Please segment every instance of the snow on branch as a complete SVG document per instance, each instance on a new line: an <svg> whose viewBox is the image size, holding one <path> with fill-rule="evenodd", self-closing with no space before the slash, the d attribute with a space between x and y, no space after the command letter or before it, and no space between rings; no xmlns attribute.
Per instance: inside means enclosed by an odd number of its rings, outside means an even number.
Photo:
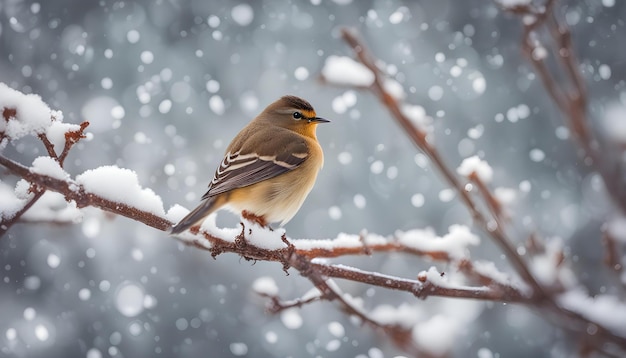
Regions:
<svg viewBox="0 0 626 358"><path fill-rule="evenodd" d="M486 161L482 160L477 156L472 156L463 160L459 167L456 169L457 173L461 175L469 178L472 174L477 176L482 182L486 183L490 183L493 177L493 170Z"/></svg>
<svg viewBox="0 0 626 358"><path fill-rule="evenodd" d="M559 238L545 239L536 233L529 233L527 254L523 254L513 243L524 241L511 237L502 207L501 195L492 194L493 169L477 156L465 159L456 170L445 161L434 143L432 121L421 106L405 102L407 94L399 83L388 74L354 31L343 28L341 37L354 51L356 58L329 56L321 72L324 83L369 91L380 101L418 149L422 151L471 214L479 233L466 226L452 225L441 237L430 229L413 229L386 237L369 233L341 234L335 239L295 240L288 237L284 229L269 230L243 218L238 228L218 228L213 214L200 225L175 237L186 244L208 252L214 257L224 253L233 253L247 260L277 262L285 271L294 270L311 282L312 289L295 299L280 299L278 285L269 278L257 279L252 288L260 295L269 299L268 308L272 313L284 312L322 300L333 301L344 312L377 331L413 356L439 357L447 355L462 324L452 315L415 316L407 320L407 312L415 313L413 305L367 307L365 300L342 291L339 284L344 281L402 292L414 298L442 297L464 299L456 302L485 301L518 303L526 306L583 339L584 343L599 352L626 352L626 333L623 328L623 302L608 294L591 297L577 279ZM0 82L0 164L20 179L13 188L0 180L0 238L17 222L73 223L82 220L81 208L93 206L167 232L188 210L176 204L166 212L161 198L149 188L142 187L140 178L130 169L104 165L74 176L65 170L64 161L76 143L90 136L85 131L89 123L73 124L63 123L63 113L51 110L37 95L25 95ZM501 0L497 2L503 10L522 17L524 26L523 48L558 108L568 117L568 124L585 152L585 160L603 175L610 191L619 194L619 185L602 164L587 124L586 93L573 52L569 31L553 14L554 0L547 0L544 7L525 0ZM410 255L445 264L446 270L431 266L411 269L404 277L366 270L334 262L350 255L368 256L392 253ZM4 155L2 149L26 136L37 136L48 154L34 159L30 167ZM620 247L624 240L617 219L605 231L606 261L623 280L624 273ZM469 249L484 242L481 238L490 238L500 249L514 273L503 272L492 262L471 260ZM543 26L547 28L562 70L569 76L569 83L562 88L546 64L547 52L536 33ZM625 200L619 198L615 201L626 212ZM66 205L61 209L55 209L61 201Z"/></svg>
<svg viewBox="0 0 626 358"><path fill-rule="evenodd" d="M0 82L0 107L4 121L0 121L0 149L4 148L9 141L16 140L28 135L34 136L45 133L51 125L54 119L63 120L59 112L53 112L41 99L38 95L30 94L24 94L7 86L6 84Z"/></svg>
<svg viewBox="0 0 626 358"><path fill-rule="evenodd" d="M172 225L166 219L160 198L149 189L142 189L134 172L113 167L103 167L87 171L73 179L63 168L64 161L74 144L87 137L85 130L90 123L73 124L63 123L63 116L61 112L52 110L36 95L25 95L0 82L0 107L4 121L0 120L0 164L16 175L22 178L12 191L4 182L0 187L2 196L0 208L0 237L5 234L10 227L22 219L26 221L68 223L80 221L82 216L78 208L93 206L118 214L125 214L149 225L164 230ZM27 167L2 155L2 150L8 143L17 141L27 135L38 137L49 155L35 158L31 166ZM51 209L59 206L59 193L63 196L65 204L62 209Z"/></svg>
<svg viewBox="0 0 626 358"><path fill-rule="evenodd" d="M504 291L494 286L479 285L471 286L442 279L444 273L432 268L415 274L412 279L365 271L340 264L330 264L319 258L336 258L349 255L371 255L377 253L399 252L454 264L469 260L468 245L476 245L481 241L465 226L452 226L449 234L439 237L429 229L398 232L390 238L364 233L359 235L341 234L336 239L316 240L292 240L287 237L284 229L270 230L242 218L241 228L217 228L213 214L201 225L176 237L184 243L209 252L215 257L223 253L235 253L246 259L279 262L284 270L295 269L312 283L317 293L305 295L300 299L285 301L279 300L277 287L272 282L258 281L254 288L262 295L271 299L271 311L276 312L321 300L336 301L342 310L383 334L405 350L416 355L435 356L447 349L439 348L435 354L417 345L424 335L415 333L421 325L428 325L429 320L408 328L396 322L384 322L375 318L362 307L361 300L342 291L333 278L405 292L422 299L432 296L449 297L508 302L520 302L527 298L521 290ZM28 167L0 153L0 164L13 174L21 178L14 189L0 181L0 238L17 221L30 222L72 223L82 221L81 208L92 206L134 220L167 232L188 210L176 204L166 213L161 198L149 188L143 188L137 175L132 170L110 166L97 167L74 176L64 170L64 161L75 144L89 135L86 131L88 121L79 125L63 123L62 113L53 111L36 95L25 95L0 83L0 95L4 120L0 136L3 147L28 135L38 137L49 156L36 157ZM65 203L64 208L55 210L60 202Z"/></svg>
<svg viewBox="0 0 626 358"><path fill-rule="evenodd" d="M329 56L326 60L326 64L323 68L321 73L324 79L331 80L334 84L357 87L367 87L371 86L374 80L374 75L367 67L347 56Z"/></svg>
<svg viewBox="0 0 626 358"><path fill-rule="evenodd" d="M355 86L355 89L369 90L389 111L391 116L405 131L414 144L423 152L464 204L472 216L476 225L498 245L523 282L508 279L490 264L460 261L458 268L474 281L504 292L524 292L524 304L542 312L547 310L554 317L553 321L577 335L586 335L585 343L597 351L604 352L604 344L609 343L613 349L626 350L626 335L615 333L613 321L600 314L588 314L597 310L601 311L607 300L595 301L589 298L584 302L597 304L595 308L581 310L582 305L563 306L562 294L575 289L579 292L586 292L569 269L569 260L553 241L538 246L545 248L530 255L530 262L515 248L506 228L507 221L498 195L494 195L488 185L492 180L493 172L487 163L477 157L467 158L456 171L471 183L463 182L444 161L427 132L408 117L402 109L406 104L391 93L384 84L389 76L383 71L384 66L377 66L378 60L368 51L367 47L354 30L342 29L341 33L344 41L354 50L357 60L374 74L374 79L369 87ZM506 2L503 7L517 14L525 13L525 9L530 9L539 20L524 22L531 28L548 18L556 24L556 19L552 11L554 1L548 0L546 9L536 9L528 2ZM572 72L572 81L579 90L578 111L585 113L584 88L578 72L571 57L564 64ZM325 74L337 74L339 65L334 61L327 61L322 72L323 82L334 85L345 86L345 81ZM579 116L571 119L571 124L576 127L582 142L587 142L585 118ZM561 43L571 53L571 42L560 29ZM474 185L486 207L486 212L472 194ZM597 328L592 337L584 328L590 324ZM432 284L435 276L427 273L418 277L427 278ZM546 85L551 91L567 91L548 87L548 85L557 86L553 80ZM533 232L531 236L536 243L544 241ZM356 66L346 60L340 66ZM572 318L580 325L570 325ZM582 143L583 148L589 149L586 143Z"/></svg>
<svg viewBox="0 0 626 358"><path fill-rule="evenodd" d="M376 61L368 51L367 47L353 30L344 28L341 32L343 39L354 51L359 61L374 73L375 79L369 89L389 111L391 115L402 127L416 146L430 158L432 164L439 172L450 187L455 190L465 206L467 207L475 222L500 246L519 273L532 287L535 295L544 296L542 288L531 273L527 265L512 245L502 226L498 225L480 210L478 204L466 189L465 184L455 175L453 171L444 161L439 151L427 138L427 133L412 122L401 109L403 104L388 92L383 84L386 75L375 65ZM333 83L331 79L323 79L329 83Z"/></svg>
<svg viewBox="0 0 626 358"><path fill-rule="evenodd" d="M125 204L161 217L165 215L162 199L150 189L145 189L140 186L137 175L134 171L114 166L101 166L101 167L86 171L76 177L76 183L81 186L83 191L87 193L99 196L112 201Z"/></svg>

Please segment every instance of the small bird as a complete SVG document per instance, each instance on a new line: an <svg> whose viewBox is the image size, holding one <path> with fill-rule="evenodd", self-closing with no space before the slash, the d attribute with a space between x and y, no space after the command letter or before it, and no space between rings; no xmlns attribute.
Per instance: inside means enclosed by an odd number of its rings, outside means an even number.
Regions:
<svg viewBox="0 0 626 358"><path fill-rule="evenodd" d="M288 95L282 97L270 105L238 133L227 148L225 156L217 169L207 192L203 195L201 204L193 210L171 229L171 234L178 234L201 222L206 217L220 208L226 208L266 227L269 223L281 221L281 227L296 214L314 185L319 171L323 165L323 152L317 140L316 133L317 124L330 121L316 116L314 108L305 100L295 96Z"/></svg>

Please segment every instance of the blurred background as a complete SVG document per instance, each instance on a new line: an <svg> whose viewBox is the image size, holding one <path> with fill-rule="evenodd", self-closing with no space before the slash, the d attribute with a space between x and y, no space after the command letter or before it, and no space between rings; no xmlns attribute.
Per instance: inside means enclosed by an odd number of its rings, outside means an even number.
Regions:
<svg viewBox="0 0 626 358"><path fill-rule="evenodd" d="M489 0L357 1L346 0L276 1L215 1L191 0L94 1L74 0L37 1L3 0L0 4L0 81L20 91L39 94L53 109L63 110L66 122L89 121L93 138L73 148L65 167L73 175L98 166L114 164L137 171L141 184L162 196L166 209L177 203L191 209L199 202L232 136L267 105L286 93L309 99L319 115L333 121L317 129L326 160L313 191L298 214L285 226L291 239L321 239L364 230L389 236L397 230L431 227L442 236L452 223L471 224L468 213L371 94L324 85L318 76L328 55L353 55L338 36L342 25L357 28L392 76L405 87L408 102L420 106L434 119L434 141L452 169L471 154L485 158L495 170L493 186L514 189L512 235L520 246L531 229L548 238L561 238L576 261L579 277L593 292L610 292L602 262L599 227L612 211L600 178L581 164L559 113L522 55L520 19L504 14ZM318 303L274 317L264 313L264 301L250 290L257 277L273 276L285 298L297 298L311 288L296 272L286 277L279 264L251 263L229 254L211 260L209 253L184 247L161 231L89 208L78 225L16 225L0 241L0 356L14 357L230 357L247 355L257 357L382 357L402 354L373 331L350 320L329 303ZM366 308L407 303L426 318L439 311L458 320L453 355L488 357L566 356L576 349L562 331L520 306L445 299L418 301L409 295L340 282L345 291L364 298ZM560 1L558 14L571 26L575 46L590 93L590 109L595 129L601 137L606 110L623 119L625 100L625 3L610 0ZM412 277L434 263L396 253L365 258L343 258L337 261L366 269ZM488 239L482 235L482 244L471 251L472 257L492 260L503 271L508 263ZM46 151L35 141L5 149L25 165ZM219 215L219 225L235 226L238 218L226 213ZM12 178L3 175L2 180L13 186Z"/></svg>

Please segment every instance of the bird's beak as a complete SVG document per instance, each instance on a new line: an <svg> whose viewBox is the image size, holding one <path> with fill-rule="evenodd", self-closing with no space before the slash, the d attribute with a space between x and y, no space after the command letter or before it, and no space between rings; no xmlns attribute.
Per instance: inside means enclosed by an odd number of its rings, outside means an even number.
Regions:
<svg viewBox="0 0 626 358"><path fill-rule="evenodd" d="M313 117L315 118L311 118L308 120L311 124L311 122L318 123L327 123L331 121L323 118L317 117Z"/></svg>

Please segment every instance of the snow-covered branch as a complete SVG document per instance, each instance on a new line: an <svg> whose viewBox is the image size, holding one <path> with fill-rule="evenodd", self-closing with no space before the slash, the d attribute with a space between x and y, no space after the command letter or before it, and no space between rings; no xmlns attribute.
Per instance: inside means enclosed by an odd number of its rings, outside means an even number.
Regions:
<svg viewBox="0 0 626 358"><path fill-rule="evenodd" d="M428 157L447 183L456 193L471 214L475 224L482 229L502 250L523 281L522 285L530 290L529 295L522 298L522 303L540 312L549 312L554 321L565 329L586 336L585 345L592 347L597 351L604 352L603 344L612 343L612 349L626 350L626 336L616 331L611 319L597 313L606 310L606 305L589 297L584 301L588 304L594 302L595 306L586 312L580 309L583 304L562 305L564 297L570 297L571 292L586 292L572 273L568 259L553 239L541 245L546 250L530 256L530 262L516 249L506 229L507 217L498 196L493 194L488 185L493 174L487 163L477 157L467 158L456 171L470 182L463 182L444 161L437 148L429 138L431 130L420 121L415 120L402 109L411 106L403 102L405 96L397 95L397 89L391 90L387 84L391 80L384 70L385 66L369 52L366 45L352 29L341 29L342 38L354 50L357 60L344 59L340 61L329 58L322 72L322 81L328 84L369 90L387 109L417 147ZM585 91L573 59L568 54L563 60L575 86L579 89L578 96L569 99L567 110L580 112L571 118L571 124L579 134L582 147L588 150L589 140L586 129L586 118L579 113L586 113ZM478 265L465 261L458 266L469 277L487 286L498 286L502 293L512 290L517 295L520 286L510 286L495 274L490 265L482 263ZM553 1L548 1L547 7L537 14L541 20L550 19L560 35L562 48L572 53L571 42L559 26L553 12ZM507 8L517 14L532 8L530 2L516 3ZM341 73L360 73L361 79L353 83L347 82ZM483 211L472 194L475 185L487 210ZM569 94L568 90L558 87L556 81L552 80L546 86L551 91L562 91ZM597 328L591 335L585 328L590 324ZM534 232L531 236L536 241L543 241ZM528 25L532 30L537 22ZM572 320L578 323L572 326Z"/></svg>
<svg viewBox="0 0 626 358"><path fill-rule="evenodd" d="M476 228L452 224L445 233L428 228L409 228L384 236L363 231L357 234L342 233L332 239L291 239L283 229L270 230L242 217L240 226L229 228L217 227L214 214L200 225L173 238L215 257L224 254L234 254L246 260L276 263L287 274L296 272L308 281L309 291L292 293L292 299L285 299L274 280L264 277L256 280L252 289L267 301L268 311L286 315L304 306L329 301L356 322L371 328L412 356L446 357L455 344L455 337L473 317L459 318L459 308L447 314L419 308L425 298L431 306L443 301L460 305L493 302L521 305L561 327L580 342L581 351L618 356L626 354L626 276L624 252L626 225L619 213L607 222L602 233L605 250L605 263L618 282L617 288L592 296L578 277L578 269L563 239L546 237L539 232L518 233L520 219L507 204L512 191L494 186L494 171L487 162L489 153L468 157L458 163L445 162L443 148L435 145L433 120L423 107L413 104L403 86L407 78L394 77L395 72L375 56L355 31L345 29L340 32L343 39L355 53L356 57L329 55L321 72L323 84L370 92L388 111L407 136L430 161L433 168L470 214ZM69 155L79 153L78 141L89 143L88 122L77 124L64 123L62 112L52 110L37 95L26 95L0 82L0 177L0 240L15 224L76 223L82 221L85 207L95 207L165 232L189 211L178 204L167 210L160 196L144 185L145 181L132 170L115 166L103 166L72 174L64 165ZM521 21L524 30L520 46L554 104L564 116L586 169L600 173L615 205L626 213L626 194L619 173L602 154L603 144L591 128L588 106L589 97L575 54L569 29L555 14L556 1L496 0L500 10ZM371 256L406 259L412 263L401 272L387 273L380 269L362 269ZM18 158L9 147L26 138L43 148L44 155L30 159ZM502 260L475 260L469 252L490 241L500 248ZM370 294L379 288L405 298L403 303L394 305L372 301ZM358 297L347 287L357 287L370 292Z"/></svg>
<svg viewBox="0 0 626 358"><path fill-rule="evenodd" d="M234 253L248 260L278 262L284 270L295 269L312 283L319 295L283 303L276 295L262 294L271 298L274 312L321 300L335 301L343 311L385 335L403 349L416 355L435 356L416 344L419 340L415 336L422 322L409 326L375 318L360 305L359 300L341 291L333 278L405 292L422 299L433 296L508 302L523 302L527 297L524 290L510 286L505 290L493 281L472 286L450 281L434 267L416 273L413 279L366 271L343 265L326 262L324 258L337 258L350 255L369 255L396 252L448 263L460 267L456 275L463 276L460 263L469 261L468 247L481 242L466 226L456 225L451 227L450 232L440 237L430 229L417 229L396 233L392 238L363 233L357 235L341 234L336 239L314 240L290 240L283 229L273 231L242 218L241 228L217 228L214 216L210 216L202 225L176 237L184 243L209 252L214 258L223 253ZM174 223L188 212L176 204L166 214L161 198L151 190L140 186L138 177L132 170L110 166L104 166L88 170L74 177L63 168L63 164L74 144L87 137L87 122L77 125L62 123L62 113L52 111L35 95L26 96L3 85L0 89L4 122L1 133L3 147L28 135L35 136L40 140L48 155L37 157L29 167L0 153L0 165L21 179L14 190L3 184L3 202L13 204L1 206L2 224L1 235L22 218L31 217L26 221L47 222L76 222L82 219L81 208L91 206L128 218L163 231L168 231ZM37 201L51 195L66 202L64 209L51 213L50 206L34 207ZM37 113L29 112L34 108L41 108Z"/></svg>
<svg viewBox="0 0 626 358"><path fill-rule="evenodd" d="M477 204L462 181L456 176L451 168L445 163L436 147L427 140L427 132L414 124L412 120L401 110L402 105L385 86L385 77L368 51L366 45L361 41L356 33L349 29L342 29L342 37L355 52L358 58L374 75L374 80L369 88L387 108L393 117L402 127L418 148L431 159L432 164L441 174L446 181L457 193L472 215L476 223L493 238L496 243L503 249L518 271L533 288L535 295L542 295L542 289L530 272L526 264L513 247L503 228L481 212ZM329 84L334 82L332 78L324 78Z"/></svg>

